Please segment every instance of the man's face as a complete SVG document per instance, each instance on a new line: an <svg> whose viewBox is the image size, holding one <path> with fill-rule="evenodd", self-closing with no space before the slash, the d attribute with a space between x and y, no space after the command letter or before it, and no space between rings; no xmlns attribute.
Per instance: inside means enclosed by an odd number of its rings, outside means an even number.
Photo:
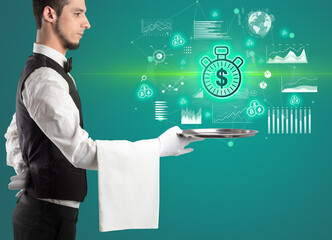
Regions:
<svg viewBox="0 0 332 240"><path fill-rule="evenodd" d="M81 39L85 30L91 27L87 18L85 15L86 10L85 1L83 0L70 0L68 5L65 5L62 12L60 17L57 19L55 29L58 36L61 40L65 48L70 49L78 49L80 40Z"/></svg>

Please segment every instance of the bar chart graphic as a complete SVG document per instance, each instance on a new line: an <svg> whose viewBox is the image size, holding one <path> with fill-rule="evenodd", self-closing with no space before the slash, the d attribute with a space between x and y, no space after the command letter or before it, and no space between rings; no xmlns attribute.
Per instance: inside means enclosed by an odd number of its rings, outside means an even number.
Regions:
<svg viewBox="0 0 332 240"><path fill-rule="evenodd" d="M273 107L268 109L268 134L301 134L306 135L312 133L312 115L310 107L298 107L300 108L294 107Z"/></svg>
<svg viewBox="0 0 332 240"><path fill-rule="evenodd" d="M229 30L230 28L228 23L227 22L219 21L194 21L194 38L195 40L200 39L232 39L229 35Z"/></svg>
<svg viewBox="0 0 332 240"><path fill-rule="evenodd" d="M155 120L162 121L169 119L167 118L168 114L167 107L168 109L167 101L155 101Z"/></svg>

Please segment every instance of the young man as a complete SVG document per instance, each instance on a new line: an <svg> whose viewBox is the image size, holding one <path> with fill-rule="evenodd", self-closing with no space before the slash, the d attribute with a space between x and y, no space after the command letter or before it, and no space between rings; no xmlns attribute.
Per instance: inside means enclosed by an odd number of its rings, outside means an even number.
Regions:
<svg viewBox="0 0 332 240"><path fill-rule="evenodd" d="M177 126L170 129L157 138L135 142L121 141L93 141L83 127L81 104L74 80L69 73L72 61L66 59L65 55L68 49L77 49L85 31L91 27L86 15L86 8L84 0L33 0L33 7L37 28L37 38L33 50L33 55L28 58L18 85L16 100L16 112L6 134L7 164L14 167L17 176L11 178L10 189L22 189L18 195L19 199L13 213L14 239L59 239L63 240L75 239L79 204L84 201L87 191L86 173L84 169L98 170L99 184L99 193L100 227L101 231L135 228L157 228L159 208L159 157L184 154L194 149L184 149L190 142L202 140L180 137L176 134L182 131Z"/></svg>

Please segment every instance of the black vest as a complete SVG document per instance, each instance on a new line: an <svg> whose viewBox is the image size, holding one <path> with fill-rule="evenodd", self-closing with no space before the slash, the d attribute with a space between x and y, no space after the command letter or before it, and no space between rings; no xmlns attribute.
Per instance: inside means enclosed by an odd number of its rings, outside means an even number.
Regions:
<svg viewBox="0 0 332 240"><path fill-rule="evenodd" d="M28 76L34 71L39 68L44 67L52 68L62 76L69 86L69 93L79 110L80 116L80 126L83 127L81 104L79 96L73 81L70 77L58 63L51 59L43 55L34 53L27 61L19 81L16 99L16 120L19 136L19 141L24 161L28 164L30 173L27 191L28 195L39 198L48 198L64 200L71 200L83 202L87 192L86 171L83 169L75 168L45 134L41 130L30 116L23 102L22 95L22 91L24 87L24 83Z"/></svg>

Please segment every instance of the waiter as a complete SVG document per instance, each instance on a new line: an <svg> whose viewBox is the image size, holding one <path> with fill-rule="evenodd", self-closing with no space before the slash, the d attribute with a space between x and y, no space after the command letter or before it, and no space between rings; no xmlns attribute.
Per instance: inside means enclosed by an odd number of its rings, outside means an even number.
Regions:
<svg viewBox="0 0 332 240"><path fill-rule="evenodd" d="M182 130L175 126L155 139L143 140L135 142L123 141L93 141L83 127L82 110L80 100L74 80L69 73L71 69L71 59L67 60L65 56L68 49L77 49L85 31L91 27L86 15L85 0L33 0L33 9L37 27L37 38L33 48L33 55L28 58L18 84L16 100L16 111L6 134L7 164L13 167L18 175L11 178L10 189L23 189L16 195L19 197L13 213L13 221L14 239L44 239L75 239L77 218L80 202L83 202L87 192L86 169L98 171L100 231L142 228L157 228L159 212L159 157L184 154L194 150L186 147L190 142L201 140L176 136Z"/></svg>

